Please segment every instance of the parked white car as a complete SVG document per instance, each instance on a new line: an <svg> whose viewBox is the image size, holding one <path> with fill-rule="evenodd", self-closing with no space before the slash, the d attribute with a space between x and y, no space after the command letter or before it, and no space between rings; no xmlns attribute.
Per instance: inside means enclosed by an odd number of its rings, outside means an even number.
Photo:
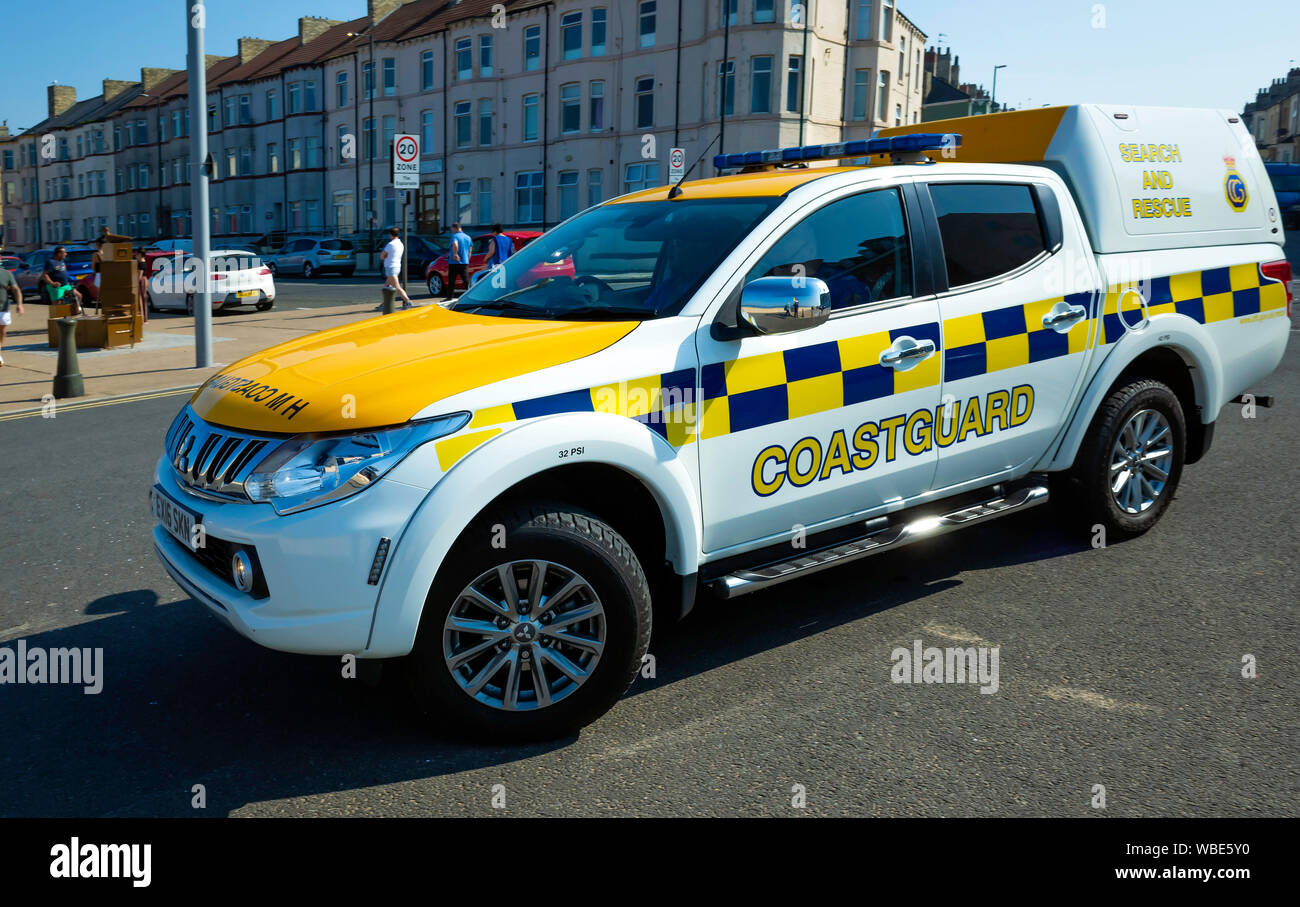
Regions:
<svg viewBox="0 0 1300 907"><path fill-rule="evenodd" d="M267 258L267 264L275 273L285 275L291 274L309 278L317 274L336 273L346 277L352 275L356 269L355 247L351 241L337 238L289 238L280 250Z"/></svg>
<svg viewBox="0 0 1300 907"><path fill-rule="evenodd" d="M243 250L216 250L211 253L212 303L213 311L253 305L259 312L272 308L276 294L273 272L260 257ZM152 262L148 284L149 301L155 310L183 310L191 315L194 309L195 281L183 279L188 257L179 253Z"/></svg>

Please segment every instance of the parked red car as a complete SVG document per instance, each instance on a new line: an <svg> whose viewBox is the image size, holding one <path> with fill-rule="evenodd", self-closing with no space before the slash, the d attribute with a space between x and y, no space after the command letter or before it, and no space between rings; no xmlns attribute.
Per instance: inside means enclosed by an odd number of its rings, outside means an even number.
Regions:
<svg viewBox="0 0 1300 907"><path fill-rule="evenodd" d="M474 284L474 275L487 269L487 263L491 256L493 234L488 233L474 237L472 242L470 262L468 269L469 283ZM444 296L449 274L447 253L430 263L426 271L426 282L430 295L440 298ZM513 253L519 251L542 234L537 231L505 231L504 235L510 238L513 244ZM537 274L538 279L544 276L573 276L574 272L571 261L567 258L553 266L554 273Z"/></svg>

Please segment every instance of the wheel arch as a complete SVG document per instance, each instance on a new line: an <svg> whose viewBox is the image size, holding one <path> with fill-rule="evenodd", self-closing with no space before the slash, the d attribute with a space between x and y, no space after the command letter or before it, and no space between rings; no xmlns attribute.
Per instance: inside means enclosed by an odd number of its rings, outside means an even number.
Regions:
<svg viewBox="0 0 1300 907"><path fill-rule="evenodd" d="M1037 470L1062 471L1072 467L1084 437L1102 403L1119 386L1138 377L1152 378L1168 385L1178 397L1184 411L1188 436L1186 464L1194 463L1203 454L1222 400L1222 365L1218 354L1202 326L1180 316L1172 316L1188 325L1167 326L1159 316L1140 331L1124 335L1103 362L1086 386L1063 438L1053 454L1037 465Z"/></svg>
<svg viewBox="0 0 1300 907"><path fill-rule="evenodd" d="M698 496L685 459L695 457L691 446L677 451L645 425L625 417L598 413L575 413L544 418L510 427L464 456L441 475L434 444L425 445L394 471L394 478L403 482L421 475L433 477L432 488L396 543L379 595L367 655L381 657L407 654L413 643L427 593L451 548L484 513L505 503L529 499L568 502L603 519L623 535L636 552L655 590L676 596L693 583L699 558L701 526ZM559 452L582 448L580 458L561 463Z"/></svg>

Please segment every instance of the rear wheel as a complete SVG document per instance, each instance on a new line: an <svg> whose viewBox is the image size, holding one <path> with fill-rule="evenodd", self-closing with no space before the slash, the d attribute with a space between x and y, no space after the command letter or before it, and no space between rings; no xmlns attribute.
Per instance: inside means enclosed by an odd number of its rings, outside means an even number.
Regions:
<svg viewBox="0 0 1300 907"><path fill-rule="evenodd" d="M452 550L429 593L407 672L416 696L438 724L450 723L475 737L512 740L549 738L573 733L610 709L634 679L648 646L651 627L651 598L645 574L627 542L606 524L589 514L557 506L502 513L475 523ZM506 527L505 547L492 546L496 524Z"/></svg>
<svg viewBox="0 0 1300 907"><path fill-rule="evenodd" d="M1099 409L1084 440L1071 477L1076 497L1093 525L1102 524L1111 535L1121 538L1142 534L1155 525L1170 504L1180 480L1186 449L1185 417L1179 399L1167 385L1153 379L1137 379L1113 391Z"/></svg>
<svg viewBox="0 0 1300 907"><path fill-rule="evenodd" d="M427 280L427 285L429 292L432 296L438 297L442 296L444 284L441 276L435 271L430 274Z"/></svg>
<svg viewBox="0 0 1300 907"><path fill-rule="evenodd" d="M190 316L194 316L194 298L193 294L187 294L185 298L185 306L186 314Z"/></svg>
<svg viewBox="0 0 1300 907"><path fill-rule="evenodd" d="M150 313L157 313L161 310L156 305L151 294L146 293L146 298L147 308Z"/></svg>
<svg viewBox="0 0 1300 907"><path fill-rule="evenodd" d="M267 300L256 303L256 311L266 311L271 309L274 302Z"/></svg>
<svg viewBox="0 0 1300 907"><path fill-rule="evenodd" d="M302 278L311 278L315 272L315 270L310 262L304 262L302 270Z"/></svg>

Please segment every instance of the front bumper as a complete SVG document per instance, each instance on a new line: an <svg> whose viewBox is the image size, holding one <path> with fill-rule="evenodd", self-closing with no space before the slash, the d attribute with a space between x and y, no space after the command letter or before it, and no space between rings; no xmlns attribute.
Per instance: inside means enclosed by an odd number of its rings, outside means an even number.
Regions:
<svg viewBox="0 0 1300 907"><path fill-rule="evenodd" d="M406 525L427 494L427 490L387 479L350 498L288 516L278 516L270 505L211 501L191 496L175 479L169 463L160 460L155 472L155 483L174 500L201 514L206 536L221 543L255 549L266 592L242 593L210 559L201 558L157 525L152 532L155 551L163 565L178 585L239 633L268 648L297 653L339 655L362 652L368 644L383 573L372 584L370 573L381 538L391 539L387 564L391 562Z"/></svg>

